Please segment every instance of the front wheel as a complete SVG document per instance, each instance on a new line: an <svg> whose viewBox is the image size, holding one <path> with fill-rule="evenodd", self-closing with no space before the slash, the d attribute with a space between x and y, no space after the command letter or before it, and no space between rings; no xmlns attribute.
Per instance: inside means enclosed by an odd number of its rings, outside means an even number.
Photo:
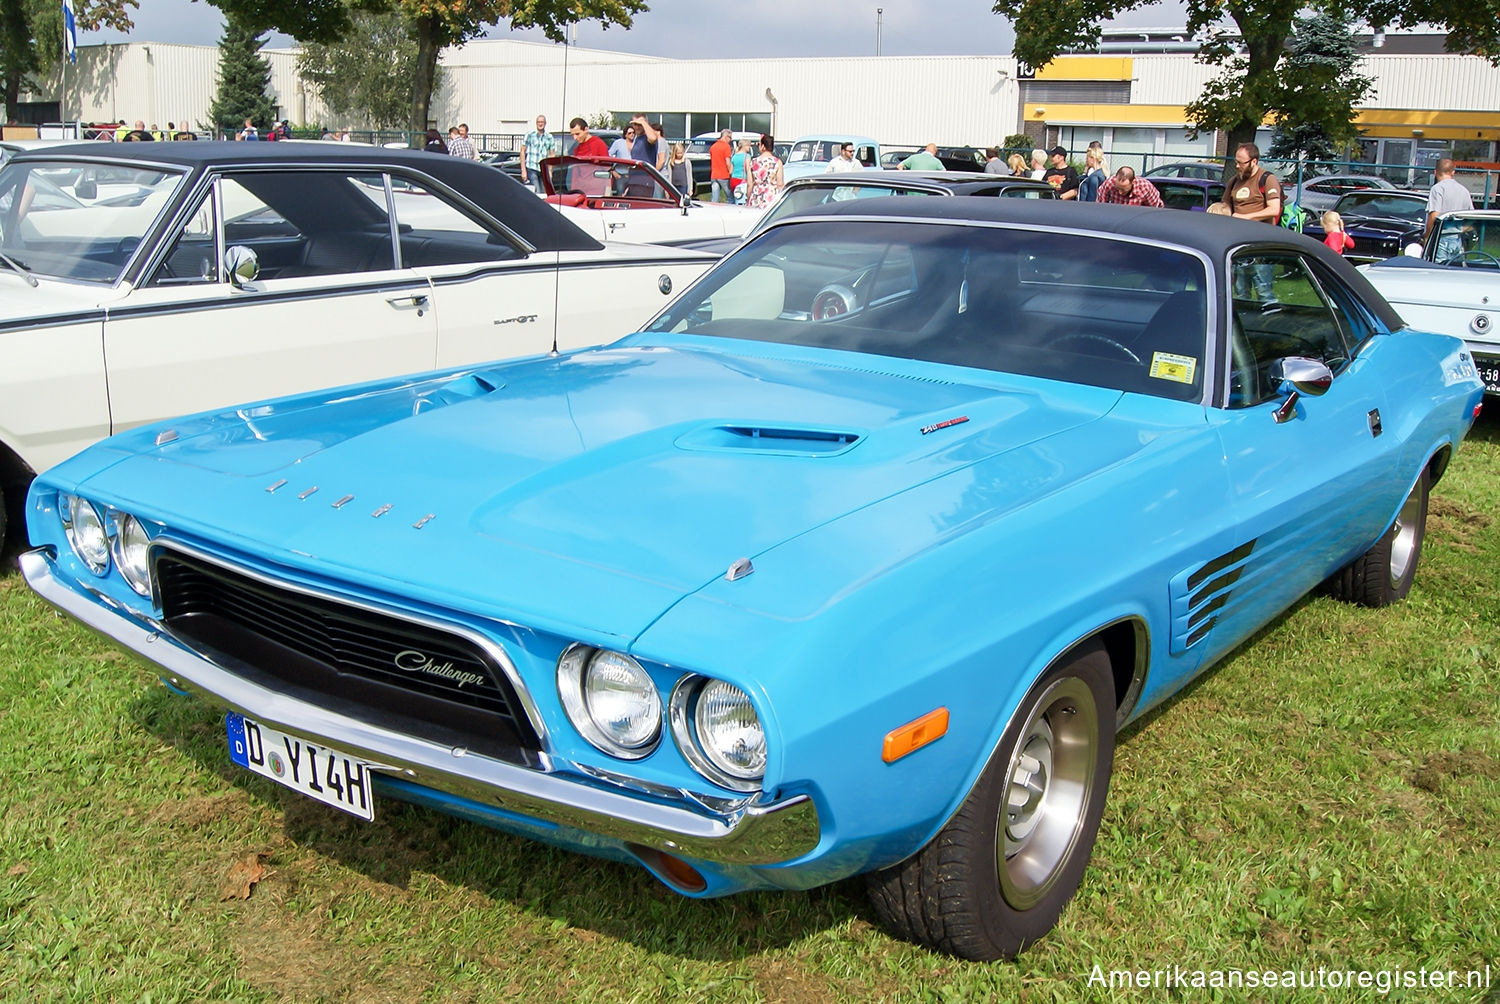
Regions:
<svg viewBox="0 0 1500 1004"><path fill-rule="evenodd" d="M872 902L885 923L899 936L960 957L982 961L1013 957L1050 931L1078 887L1095 840L1107 794L1114 744L1114 688L1109 659L1101 644L1092 641L1048 673L1029 692L983 773L957 813L922 850L901 864L867 877Z"/></svg>
<svg viewBox="0 0 1500 1004"><path fill-rule="evenodd" d="M1413 584L1424 538L1429 498L1429 476L1425 468L1404 502L1392 526L1371 549L1337 572L1324 583L1325 590L1337 599L1372 607L1389 605L1406 597Z"/></svg>

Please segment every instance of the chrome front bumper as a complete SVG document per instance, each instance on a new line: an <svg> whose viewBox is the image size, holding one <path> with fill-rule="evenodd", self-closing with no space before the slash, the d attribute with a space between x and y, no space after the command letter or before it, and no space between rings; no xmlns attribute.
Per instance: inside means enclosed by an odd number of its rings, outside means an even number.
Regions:
<svg viewBox="0 0 1500 1004"><path fill-rule="evenodd" d="M375 771L489 807L690 858L733 865L762 865L786 862L811 852L820 840L820 828L815 805L805 794L763 805L753 797L715 801L714 807L668 805L549 772L523 768L467 751L438 744L339 714L252 683L196 652L162 625L80 584L61 572L47 548L21 554L19 561L25 581L45 600L154 666L170 686L199 697L218 708L235 711L291 735L367 760Z"/></svg>

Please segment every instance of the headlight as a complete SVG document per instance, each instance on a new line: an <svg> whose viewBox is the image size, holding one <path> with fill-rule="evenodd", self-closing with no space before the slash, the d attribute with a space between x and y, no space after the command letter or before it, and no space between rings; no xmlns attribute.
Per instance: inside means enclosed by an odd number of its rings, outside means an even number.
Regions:
<svg viewBox="0 0 1500 1004"><path fill-rule="evenodd" d="M659 741L663 706L652 679L634 659L621 653L573 644L559 659L557 673L559 694L570 721L590 743L610 755L626 759L639 759L650 753Z"/></svg>
<svg viewBox="0 0 1500 1004"><path fill-rule="evenodd" d="M102 576L108 571L110 544L102 519L91 503L79 496L65 496L60 501L59 509L62 513L66 536L76 555L94 574Z"/></svg>
<svg viewBox="0 0 1500 1004"><path fill-rule="evenodd" d="M116 565L122 576L134 591L143 596L149 596L151 589L147 556L150 539L141 523L132 515L120 513L118 519L113 549Z"/></svg>
<svg viewBox="0 0 1500 1004"><path fill-rule="evenodd" d="M766 745L764 730L747 694L727 682L700 677L687 677L676 687L671 698L671 718L674 735L685 757L704 776L725 787L743 791L757 790L765 771Z"/></svg>

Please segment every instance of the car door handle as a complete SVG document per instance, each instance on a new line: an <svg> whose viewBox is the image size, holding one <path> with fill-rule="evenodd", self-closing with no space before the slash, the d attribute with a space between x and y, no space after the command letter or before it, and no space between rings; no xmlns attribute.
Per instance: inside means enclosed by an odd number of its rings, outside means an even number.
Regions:
<svg viewBox="0 0 1500 1004"><path fill-rule="evenodd" d="M410 294L401 296L387 297L386 302L394 307L407 306L422 307L427 304L429 297L425 294Z"/></svg>

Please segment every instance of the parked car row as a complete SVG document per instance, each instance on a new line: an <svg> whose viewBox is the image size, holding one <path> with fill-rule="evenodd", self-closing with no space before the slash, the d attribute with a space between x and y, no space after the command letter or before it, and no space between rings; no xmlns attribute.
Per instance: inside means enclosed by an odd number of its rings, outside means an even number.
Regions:
<svg viewBox="0 0 1500 1004"><path fill-rule="evenodd" d="M1409 330L1353 265L1292 232L1208 216L1104 205L1085 212L1048 198L839 198L771 223L630 336L611 345L392 378L170 419L123 432L40 475L30 490L24 577L46 600L158 668L167 685L222 715L226 760L365 821L391 799L412 801L566 848L637 864L686 897L814 887L862 873L878 914L895 934L968 959L1009 958L1049 933L1082 883L1106 804L1116 737L1319 585L1342 599L1378 607L1404 598L1417 575L1429 498L1477 414L1483 388L1463 341ZM391 164L371 194L307 192L326 212L369 203L397 216ZM453 238L389 220L392 247ZM181 367L156 388L194 378L191 338L167 352Z"/></svg>
<svg viewBox="0 0 1500 1004"><path fill-rule="evenodd" d="M1355 265L1298 233L1199 214L1061 203L1045 182L978 174L870 171L799 178L725 257L599 240L577 223L721 220L636 161L562 157L544 163L545 200L471 161L340 145L194 143L24 152L0 168L0 331L11 363L0 389L8 489L26 480L24 579L48 602L156 667L167 686L222 717L223 756L247 771L366 821L398 799L644 869L687 897L815 887L859 874L892 933L967 959L1010 958L1049 933L1083 883L1107 799L1116 738L1314 589L1375 608L1404 599L1417 576L1430 497L1480 410L1491 342L1412 330ZM1500 260L1489 216L1448 219L1413 272L1492 276Z"/></svg>

